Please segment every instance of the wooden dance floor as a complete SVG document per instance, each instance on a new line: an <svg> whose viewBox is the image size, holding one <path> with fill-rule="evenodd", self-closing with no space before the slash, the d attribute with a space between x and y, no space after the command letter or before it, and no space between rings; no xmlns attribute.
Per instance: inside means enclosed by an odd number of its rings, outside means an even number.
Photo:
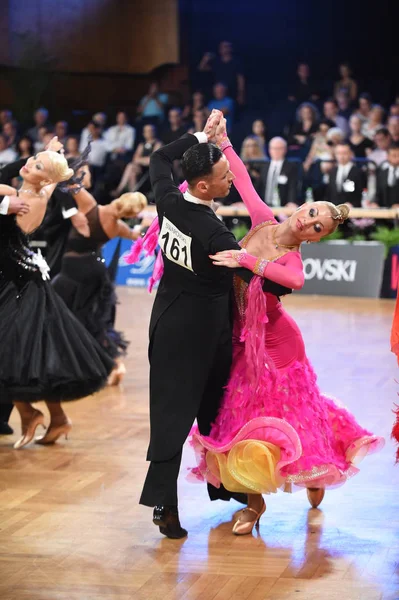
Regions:
<svg viewBox="0 0 399 600"><path fill-rule="evenodd" d="M388 348L393 301L294 296L284 302L302 329L308 354L315 367L322 390L343 400L364 426L388 438L385 450L364 460L359 474L344 486L328 492L319 510L310 510L305 492L266 496L268 509L261 521L260 531L252 536L234 537L231 533L231 519L240 504L208 501L204 485L186 482L187 467L195 463L190 448L186 451L180 484L182 523L189 529L189 538L177 542L163 538L151 521L151 510L137 504L146 469L145 456L148 438L147 329L152 300L144 290L120 289L119 324L131 341L125 382L118 389L107 389L95 397L66 406L74 424L70 440L51 447L32 446L17 452L9 446L17 437L0 437L0 600L309 600L362 600L399 599L399 466L394 467L394 448L389 435L393 420L391 410L397 398L397 365ZM19 434L18 420L14 413L11 422Z"/></svg>

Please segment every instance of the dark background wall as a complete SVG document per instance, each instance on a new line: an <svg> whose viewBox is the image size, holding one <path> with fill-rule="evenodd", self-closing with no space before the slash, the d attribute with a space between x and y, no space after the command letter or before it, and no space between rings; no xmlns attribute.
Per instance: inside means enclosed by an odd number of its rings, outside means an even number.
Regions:
<svg viewBox="0 0 399 600"><path fill-rule="evenodd" d="M315 78L328 89L336 77L338 64L342 61L347 61L352 65L354 74L359 81L361 90L366 88L372 90L376 101L389 101L397 89L399 68L397 44L398 34L398 20L394 13L394 4L385 0L368 5L364 2L349 0L320 1L310 0L180 0L181 30L183 56L195 66L205 50L215 51L219 40L226 39L232 41L237 52L243 59L249 81L263 80L263 90L255 89L255 95L263 96L272 101L288 91L288 83L293 77L298 61L303 60L309 62Z"/></svg>

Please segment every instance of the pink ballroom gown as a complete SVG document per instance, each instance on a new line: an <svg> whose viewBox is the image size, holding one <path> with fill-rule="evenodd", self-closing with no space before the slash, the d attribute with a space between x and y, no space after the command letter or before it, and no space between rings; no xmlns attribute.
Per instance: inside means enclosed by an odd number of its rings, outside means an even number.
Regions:
<svg viewBox="0 0 399 600"><path fill-rule="evenodd" d="M315 373L306 355L302 335L295 321L289 316L276 296L262 291L262 278L256 275L249 285L236 276L234 287L235 300L233 338L234 348L231 374L220 411L209 436L201 436L197 429L193 429L191 441L196 453L198 466L192 471L196 478L206 480L216 486L222 484L230 491L262 494L276 492L278 488L291 492L294 487L325 488L340 485L358 472L357 463L368 454L379 450L384 444L384 439L361 427L347 409L319 390ZM231 146L224 151L236 178L234 183L250 214L252 227L241 244L244 249L254 233L276 223L271 211L255 192L246 169ZM301 253L290 251L270 259L262 274L269 279L290 288L300 288L304 281Z"/></svg>

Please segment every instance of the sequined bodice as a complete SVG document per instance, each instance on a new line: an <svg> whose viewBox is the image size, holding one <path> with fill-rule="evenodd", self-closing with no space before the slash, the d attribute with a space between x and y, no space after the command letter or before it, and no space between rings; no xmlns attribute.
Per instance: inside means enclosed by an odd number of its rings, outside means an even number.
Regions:
<svg viewBox="0 0 399 600"><path fill-rule="evenodd" d="M15 216L12 215L0 216L0 282L6 282L13 281L19 290L30 280L34 279L41 283L42 278L40 269L33 259L34 253L29 247L29 243L28 238L17 225Z"/></svg>

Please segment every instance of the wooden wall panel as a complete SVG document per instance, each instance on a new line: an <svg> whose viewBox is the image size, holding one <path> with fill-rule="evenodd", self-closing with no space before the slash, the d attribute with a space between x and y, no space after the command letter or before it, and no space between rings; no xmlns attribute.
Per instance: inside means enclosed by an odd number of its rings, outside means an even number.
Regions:
<svg viewBox="0 0 399 600"><path fill-rule="evenodd" d="M0 33L2 33L0 44L0 63L11 66L18 66L21 57L32 44L41 47L47 60L53 56L56 61L55 70L78 72L117 73L147 73L159 65L166 63L175 63L179 61L178 22L178 0L125 0L8 0L7 5L0 16ZM21 36L26 38L24 43Z"/></svg>

